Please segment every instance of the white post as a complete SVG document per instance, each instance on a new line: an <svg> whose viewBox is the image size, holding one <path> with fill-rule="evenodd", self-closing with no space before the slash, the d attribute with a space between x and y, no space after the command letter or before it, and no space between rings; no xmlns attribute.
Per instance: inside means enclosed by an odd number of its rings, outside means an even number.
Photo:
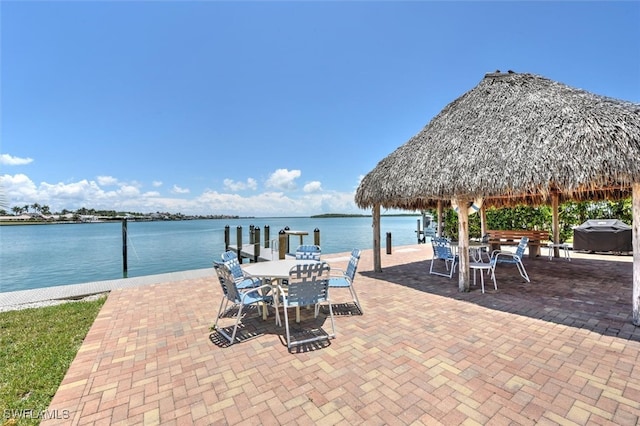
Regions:
<svg viewBox="0 0 640 426"><path fill-rule="evenodd" d="M457 199L455 203L459 206L458 217L459 226L458 239L459 273L459 291L464 292L468 292L470 288L469 249L469 229L468 216L469 218L468 207L469 201L465 199Z"/></svg>
<svg viewBox="0 0 640 426"><path fill-rule="evenodd" d="M559 244L560 240L559 210L559 196L558 192L554 190L551 194L552 208L552 236L554 244ZM559 257L559 247L555 246L553 255L555 259Z"/></svg>
<svg viewBox="0 0 640 426"><path fill-rule="evenodd" d="M374 272L382 272L381 263L381 256L380 225L380 205L376 204L373 208L373 252L374 268Z"/></svg>
<svg viewBox="0 0 640 426"><path fill-rule="evenodd" d="M437 215L436 219L437 227L436 233L437 237L442 237L443 225L443 218L442 220L443 212L442 201L438 199L437 204Z"/></svg>
<svg viewBox="0 0 640 426"><path fill-rule="evenodd" d="M640 183L633 183L632 192L632 237L633 259L633 281L632 306L633 312L632 316L633 324L640 327Z"/></svg>

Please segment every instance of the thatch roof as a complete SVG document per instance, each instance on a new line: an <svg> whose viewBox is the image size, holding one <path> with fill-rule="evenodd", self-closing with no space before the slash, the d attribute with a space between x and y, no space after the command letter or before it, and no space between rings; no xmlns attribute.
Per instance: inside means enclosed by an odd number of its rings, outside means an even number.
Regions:
<svg viewBox="0 0 640 426"><path fill-rule="evenodd" d="M378 204L385 208L419 209L435 206L438 199L447 202L456 197L472 199L484 196L485 205L503 206L521 203L536 204L546 203L554 190L559 192L560 200L617 198L630 196L630 183L640 181L640 105L589 93L536 75L498 72L489 74L475 87L448 105L420 132L384 159L363 178L355 197L356 204L364 209Z"/></svg>

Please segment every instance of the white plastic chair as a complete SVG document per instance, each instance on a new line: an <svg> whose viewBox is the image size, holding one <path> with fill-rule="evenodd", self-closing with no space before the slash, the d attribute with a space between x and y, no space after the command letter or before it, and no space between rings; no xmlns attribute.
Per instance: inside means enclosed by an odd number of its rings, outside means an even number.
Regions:
<svg viewBox="0 0 640 426"><path fill-rule="evenodd" d="M270 284L240 290L237 286L230 269L223 263L214 262L214 266L222 289L223 295L213 329L214 329L228 340L231 345L235 342L236 334L242 315L242 311L245 306L257 304L259 313L261 304L271 304L274 298L267 292L272 289ZM231 336L222 328L217 327L219 320L226 311L229 302L233 303L232 307L237 306L238 311L235 317L236 319ZM268 309L265 305L263 309Z"/></svg>
<svg viewBox="0 0 640 426"><path fill-rule="evenodd" d="M297 247L295 255L296 260L313 260L320 261L321 255L321 250L320 246L316 245L301 245Z"/></svg>
<svg viewBox="0 0 640 426"><path fill-rule="evenodd" d="M334 268L332 270L332 276L329 280L329 288L348 288L352 296L354 303L362 315L363 311L356 293L353 283L357 269L358 263L362 252L358 249L353 249L346 270L342 270Z"/></svg>
<svg viewBox="0 0 640 426"><path fill-rule="evenodd" d="M229 269L238 288L239 289L243 289L253 287L257 287L262 284L261 280L256 278L251 277L245 274L241 267L239 260L236 253L232 251L225 251L221 256L223 262Z"/></svg>
<svg viewBox="0 0 640 426"><path fill-rule="evenodd" d="M530 282L528 275L522 261L523 256L529 240L528 237L522 237L515 252L496 250L493 251L490 258L491 272L495 278L495 269L498 264L514 264L516 265L521 276L528 282Z"/></svg>
<svg viewBox="0 0 640 426"><path fill-rule="evenodd" d="M452 278L458 260L458 256L453 254L449 240L443 237L433 237L432 240L433 256L431 262L429 273ZM441 260L444 262L447 273L436 271L434 271L434 261Z"/></svg>
<svg viewBox="0 0 640 426"><path fill-rule="evenodd" d="M320 262L309 264L300 264L293 267L290 271L289 279L286 289L279 285L279 297L284 309L285 326L287 346L290 351L292 347L312 342L331 339L335 337L335 326L332 307L329 297L329 284L330 266L325 262ZM319 304L326 303L329 307L329 314L332 330L331 334L328 334L321 329L316 329L308 330L306 334L311 334L312 337L292 340L289 324L289 320L288 309L311 305L315 306L315 310L314 317L317 318L319 311Z"/></svg>

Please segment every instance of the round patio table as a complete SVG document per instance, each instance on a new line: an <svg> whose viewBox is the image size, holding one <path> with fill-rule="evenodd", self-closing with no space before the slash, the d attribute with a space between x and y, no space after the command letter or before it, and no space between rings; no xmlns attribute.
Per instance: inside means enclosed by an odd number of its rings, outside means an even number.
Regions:
<svg viewBox="0 0 640 426"><path fill-rule="evenodd" d="M484 248L489 248L489 244L487 243L478 242L474 241L469 241L469 251L472 256L472 259L476 262L483 263L482 255L483 251L481 250ZM459 244L458 242L451 242L450 244L457 254ZM486 252L487 256L490 255Z"/></svg>

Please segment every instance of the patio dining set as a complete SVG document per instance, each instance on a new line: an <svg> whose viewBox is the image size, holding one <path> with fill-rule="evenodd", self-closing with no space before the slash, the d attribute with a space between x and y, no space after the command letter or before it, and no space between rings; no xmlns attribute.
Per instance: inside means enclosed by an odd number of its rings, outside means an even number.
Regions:
<svg viewBox="0 0 640 426"><path fill-rule="evenodd" d="M275 310L275 326L281 328L280 306L283 311L286 343L289 350L297 346L319 341L325 341L336 337L333 306L330 297L330 289L344 288L349 290L356 308L361 315L362 309L353 285L361 252L358 248L353 250L345 270L331 267L326 261L321 260L321 248L317 245L300 245L295 252L295 257L279 260L246 264L241 264L236 253L232 251L223 252L220 261L214 261L214 268L221 286L223 295L213 328L231 344L240 340L237 334L245 306L256 306L263 320L267 321L269 306ZM327 307L332 332L326 333L320 326L302 330L299 337L292 333L288 310L293 307L296 312L296 323L301 323L300 312L301 307L313 308L314 319L318 318L322 304ZM236 318L233 327L218 327L219 320L227 315Z"/></svg>
<svg viewBox="0 0 640 426"><path fill-rule="evenodd" d="M473 284L476 285L476 273L480 273L482 293L485 293L484 276L485 273L490 276L493 282L495 291L497 288L497 284L495 275L497 266L503 264L515 264L521 276L526 282L531 282L522 261L525 250L529 241L528 237L522 237L519 242L515 251L495 250L489 252L490 245L485 241L474 242L470 242L469 247L471 258L473 261L469 263L469 268L473 270L474 278ZM459 255L457 252L458 245L444 237L432 237L433 254L430 266L430 274L438 275L452 278L457 266L459 263ZM437 263L444 263L444 272L441 267L437 268Z"/></svg>

